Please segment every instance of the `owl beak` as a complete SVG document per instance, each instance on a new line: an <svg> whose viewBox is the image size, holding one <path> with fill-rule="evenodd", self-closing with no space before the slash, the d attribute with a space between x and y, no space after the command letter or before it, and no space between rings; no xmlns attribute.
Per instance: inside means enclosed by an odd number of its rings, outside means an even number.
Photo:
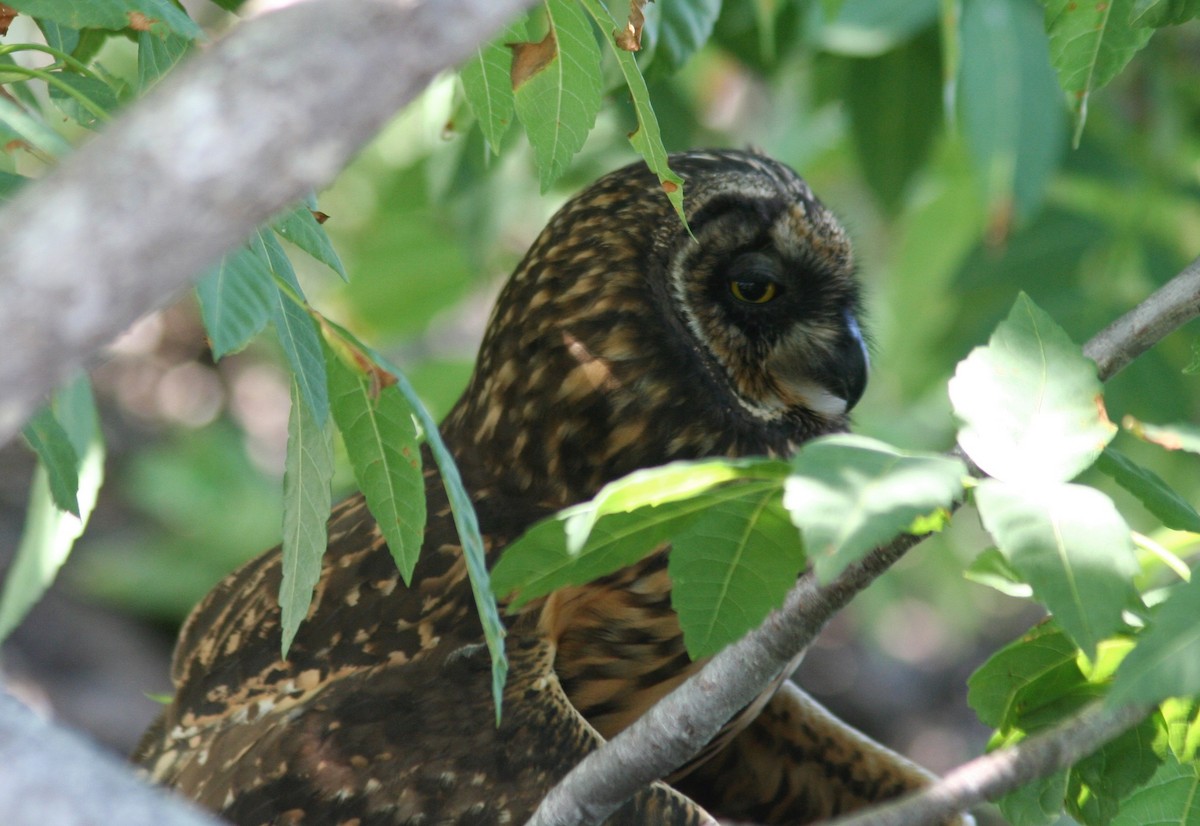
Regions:
<svg viewBox="0 0 1200 826"><path fill-rule="evenodd" d="M853 313L848 310L843 314L846 324L843 338L838 344L832 364L833 372L830 388L845 400L847 411L853 408L861 399L867 384L870 361L868 349L862 331Z"/></svg>

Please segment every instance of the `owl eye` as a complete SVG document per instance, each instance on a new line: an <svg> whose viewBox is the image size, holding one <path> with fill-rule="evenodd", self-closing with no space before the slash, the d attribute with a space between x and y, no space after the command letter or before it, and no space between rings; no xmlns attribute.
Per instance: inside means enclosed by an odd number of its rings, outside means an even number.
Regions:
<svg viewBox="0 0 1200 826"><path fill-rule="evenodd" d="M729 289L734 298L742 302L754 304L764 304L773 300L778 292L777 285L771 281L759 280L742 280L729 280Z"/></svg>
<svg viewBox="0 0 1200 826"><path fill-rule="evenodd" d="M757 252L741 255L734 263L726 275L726 281L730 294L739 302L751 304L766 304L774 300L780 293L780 287L777 277L779 269L779 263L770 256Z"/></svg>

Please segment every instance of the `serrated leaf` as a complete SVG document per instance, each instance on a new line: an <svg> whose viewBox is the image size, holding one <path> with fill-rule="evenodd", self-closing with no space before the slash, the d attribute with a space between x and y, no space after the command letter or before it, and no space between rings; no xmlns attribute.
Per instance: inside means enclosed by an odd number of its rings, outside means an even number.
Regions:
<svg viewBox="0 0 1200 826"><path fill-rule="evenodd" d="M453 457L441 436L437 426L404 373L390 363L379 352L363 347L364 351L378 364L394 376L397 387L410 406L421 427L439 470L451 507L453 518L462 546L470 583L491 659L493 700L495 705L497 726L501 721L503 691L508 671L504 642L506 630L492 592L484 545L471 499L463 484ZM354 340L346 331L337 328L344 335Z"/></svg>
<svg viewBox="0 0 1200 826"><path fill-rule="evenodd" d="M968 678L968 703L983 723L1002 732L1019 726L1022 715L1029 710L1029 697L1039 703L1052 694L1060 694L1082 684L1085 679L1076 662L1078 654L1076 646L1063 632L1051 624L1043 623L995 653Z"/></svg>
<svg viewBox="0 0 1200 826"><path fill-rule="evenodd" d="M575 0L546 0L545 6L550 28L544 40L538 43L522 43L515 47L512 73L515 110L529 138L538 167L542 192L546 192L550 186L565 170L571 159L582 146L593 125L601 103L600 68L600 52L588 20Z"/></svg>
<svg viewBox="0 0 1200 826"><path fill-rule="evenodd" d="M1153 30L1133 25L1132 18L1135 0L1111 0L1107 2L1081 3L1070 0L1041 0L1045 6L1045 27L1049 37L1051 61L1058 73L1060 84L1076 117L1075 143L1077 144L1086 120L1088 103L1091 93L1107 84L1148 41Z"/></svg>
<svg viewBox="0 0 1200 826"><path fill-rule="evenodd" d="M326 369L318 326L311 316L277 285L273 285L272 322L285 357L300 388L303 401L308 407L317 425L323 427L328 419L329 407ZM255 242L262 245L273 273L283 281L297 299L303 299L303 293L290 262L278 241L270 232L259 230Z"/></svg>
<svg viewBox="0 0 1200 826"><path fill-rule="evenodd" d="M738 479L777 479L781 481L787 476L789 467L786 462L768 459L711 459L673 462L660 467L638 470L607 484L589 501L567 508L557 516L563 522L568 552L574 554L580 551L597 519L606 515L665 504L699 494L721 484Z"/></svg>
<svg viewBox="0 0 1200 826"><path fill-rule="evenodd" d="M635 563L686 529L689 523L707 510L728 500L778 490L779 480L743 480L710 489L692 497L639 508L633 511L611 513L597 520L579 552L571 552L565 526L576 509L569 508L537 524L506 549L492 571L492 588L499 597L511 596L510 607L515 609L531 600L564 586L585 583Z"/></svg>
<svg viewBox="0 0 1200 826"><path fill-rule="evenodd" d="M180 9L168 0L88 0L84 3L77 0L13 0L7 4L33 17L49 19L73 29L95 28L119 30L131 27L139 30L148 27L152 33L165 34L169 31L195 39L202 35L200 28Z"/></svg>
<svg viewBox="0 0 1200 826"><path fill-rule="evenodd" d="M1200 16L1200 0L1135 0L1131 21L1138 26L1162 27L1170 25L1178 25Z"/></svg>
<svg viewBox="0 0 1200 826"><path fill-rule="evenodd" d="M1037 9L1022 0L1000 0L961 4L961 25L949 27L961 36L956 106L977 181L981 183L988 204L989 222L994 232L1003 237L1015 219L1032 216L1042 203L1047 186L1062 162L1067 141L1067 118L1062 105L1062 93L1049 60L1047 41Z"/></svg>
<svg viewBox="0 0 1200 826"><path fill-rule="evenodd" d="M13 562L7 573L0 601L0 641L6 638L47 590L69 555L75 541L84 529L94 507L103 478L105 452L89 384L85 378L72 383L57 393L53 404L60 424L79 459L77 500L80 517L56 508L50 493L48 477L42 464L35 470L24 528Z"/></svg>
<svg viewBox="0 0 1200 826"><path fill-rule="evenodd" d="M1138 637L1137 645L1127 656L1118 670L1109 700L1112 705L1136 702L1156 702L1166 697L1200 695L1200 611L1200 576L1193 575L1191 581L1175 586L1168 599L1156 608L1151 626Z"/></svg>
<svg viewBox="0 0 1200 826"><path fill-rule="evenodd" d="M1169 450L1182 450L1200 454L1200 427L1187 423L1180 423L1168 425L1155 425L1141 422L1130 416L1123 421L1124 427L1139 438Z"/></svg>
<svg viewBox="0 0 1200 826"><path fill-rule="evenodd" d="M905 531L918 517L949 506L962 495L965 467L960 461L933 454L908 453L881 442L857 435L836 435L818 439L804 445L792 461L793 474L785 481L784 505L803 534L807 551L819 578L826 582L881 543Z"/></svg>
<svg viewBox="0 0 1200 826"><path fill-rule="evenodd" d="M1109 447L1101 455L1096 463L1096 468L1112 478L1123 488L1132 494L1169 529L1200 533L1200 514L1159 476L1151 470L1135 463L1123 454Z"/></svg>
<svg viewBox="0 0 1200 826"><path fill-rule="evenodd" d="M189 53L192 43L190 39L171 32L162 38L150 32L142 31L137 35L138 51L138 65L137 84L139 95L143 94L161 77L176 66Z"/></svg>
<svg viewBox="0 0 1200 826"><path fill-rule="evenodd" d="M659 180L663 190L686 226L686 219L683 207L683 179L670 169L666 150L662 140L657 118L653 110L645 81L632 53L619 47L615 41L613 33L616 22L606 8L597 0L582 0L584 6L596 21L613 50L630 91L639 127L629 135L630 142Z"/></svg>
<svg viewBox="0 0 1200 826"><path fill-rule="evenodd" d="M306 615L321 572L321 561L327 546L327 522L332 506L331 481L334 470L332 435L329 428L316 420L308 406L303 403L303 394L297 382L291 382L291 411L289 417L284 480L282 559L282 576L279 595L282 635L281 657L286 659L287 652L301 622Z"/></svg>
<svg viewBox="0 0 1200 826"><path fill-rule="evenodd" d="M984 525L1014 569L1032 586L1035 597L1049 609L1060 625L1088 656L1094 656L1098 643L1122 627L1121 612L1140 600L1131 580L1139 571L1129 529L1109 498L1093 488L1077 485L1016 485L985 479L975 490L975 501Z"/></svg>
<svg viewBox="0 0 1200 826"><path fill-rule="evenodd" d="M70 144L44 122L41 118L30 113L6 96L0 95L0 134L6 137L6 143L10 140L20 140L52 156L61 156L70 152Z"/></svg>
<svg viewBox="0 0 1200 826"><path fill-rule="evenodd" d="M806 561L803 546L787 516L779 506L779 491L767 488L709 506L675 538L668 561L672 585L671 600L683 630L685 646L693 660L712 655L759 625L769 612L780 606Z"/></svg>
<svg viewBox="0 0 1200 826"><path fill-rule="evenodd" d="M331 410L340 431L358 484L398 566L405 583L409 583L423 543L426 517L424 484L419 446L420 436L408 403L395 386L373 387L372 380L362 373L349 367L330 349L325 348L325 359L328 376Z"/></svg>
<svg viewBox="0 0 1200 826"><path fill-rule="evenodd" d="M1200 826L1200 766L1195 763L1183 765L1169 755L1146 785L1130 794L1121 804L1119 812L1109 826L1188 826Z"/></svg>
<svg viewBox="0 0 1200 826"><path fill-rule="evenodd" d="M349 280L343 264L324 228L317 220L308 204L301 204L273 222L273 227L279 235L302 250L320 263L324 264L340 276L344 282Z"/></svg>
<svg viewBox="0 0 1200 826"><path fill-rule="evenodd" d="M77 495L79 484L78 472L79 458L65 430L56 418L52 409L47 406L34 415L24 428L23 435L37 455L46 473L48 488L55 506L61 510L79 517L80 513Z"/></svg>
<svg viewBox="0 0 1200 826"><path fill-rule="evenodd" d="M526 41L527 35L524 21L518 21L507 28L501 36L477 48L476 54L461 66L460 76L466 99L493 154L499 155L503 136L511 126L514 113L514 96L511 74L513 56L507 44Z"/></svg>
<svg viewBox="0 0 1200 826"><path fill-rule="evenodd" d="M245 347L270 321L275 290L270 264L262 245L244 246L225 256L215 269L201 278L196 287L202 317L210 342L214 358L218 359Z"/></svg>
<svg viewBox="0 0 1200 826"><path fill-rule="evenodd" d="M1002 481L1042 484L1071 479L1092 463L1117 431L1105 414L1094 363L1087 359L1059 326L1022 291L1007 318L998 325L985 347L978 347L959 364L948 388L956 416L962 421L957 440L968 456L987 474Z"/></svg>
<svg viewBox="0 0 1200 826"><path fill-rule="evenodd" d="M86 128L95 129L102 125L107 119L101 115L109 115L119 106L116 92L108 84L94 77L63 71L52 73L56 83L48 83L50 99L65 115ZM75 94L71 95L57 84L69 87ZM83 104L76 96L85 98L90 105Z"/></svg>

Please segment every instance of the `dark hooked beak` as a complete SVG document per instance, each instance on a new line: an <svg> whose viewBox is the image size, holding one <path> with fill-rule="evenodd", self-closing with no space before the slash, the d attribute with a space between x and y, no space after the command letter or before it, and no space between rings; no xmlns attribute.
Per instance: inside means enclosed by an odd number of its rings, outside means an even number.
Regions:
<svg viewBox="0 0 1200 826"><path fill-rule="evenodd" d="M847 309L843 314L845 326L828 363L827 368L819 378L820 382L832 393L845 401L847 412L855 406L861 398L866 388L869 368L869 354L863 334L853 313Z"/></svg>

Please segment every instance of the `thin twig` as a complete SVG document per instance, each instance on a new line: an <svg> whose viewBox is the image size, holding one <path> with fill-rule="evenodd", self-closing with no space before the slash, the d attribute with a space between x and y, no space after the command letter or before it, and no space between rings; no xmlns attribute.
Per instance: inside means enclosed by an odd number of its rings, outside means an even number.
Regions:
<svg viewBox="0 0 1200 826"><path fill-rule="evenodd" d="M1048 730L1028 738L1013 746L1001 749L963 764L929 787L902 798L849 817L831 821L830 826L899 826L940 822L975 805L998 798L1024 784L1070 766L1145 719L1151 710L1150 706L1136 705L1110 709L1100 700Z"/></svg>
<svg viewBox="0 0 1200 826"><path fill-rule="evenodd" d="M922 539L905 534L872 552L826 585L818 585L811 571L800 577L781 609L771 614L761 626L716 655L703 669L663 699L627 729L587 757L550 791L530 821L530 826L577 826L601 821L644 785L666 776L697 754L730 718L759 695L816 636L832 616ZM1100 379L1107 381L1148 348L1182 324L1200 315L1200 259L1088 342L1083 351L1097 362ZM1067 748L1050 742L1037 748Z"/></svg>

